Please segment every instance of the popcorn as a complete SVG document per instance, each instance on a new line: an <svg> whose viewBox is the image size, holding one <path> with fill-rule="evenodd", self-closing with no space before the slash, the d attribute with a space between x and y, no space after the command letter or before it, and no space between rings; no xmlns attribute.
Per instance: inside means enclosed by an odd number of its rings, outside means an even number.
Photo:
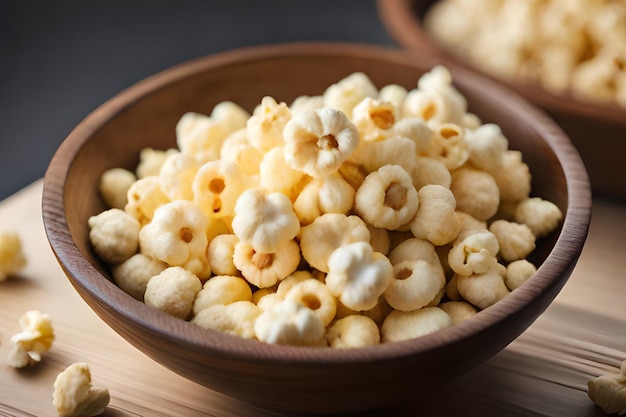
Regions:
<svg viewBox="0 0 626 417"><path fill-rule="evenodd" d="M176 266L166 268L163 272L153 277L148 281L144 298L145 303L175 317L185 319L191 314L196 295L202 290L202 285L197 276L185 269Z"/></svg>
<svg viewBox="0 0 626 417"><path fill-rule="evenodd" d="M247 121L247 136L250 143L256 148L263 152L266 152L277 146L284 146L283 131L285 126L290 120L292 116L288 106L282 102L278 104L274 98L268 96L262 98L261 103L252 116Z"/></svg>
<svg viewBox="0 0 626 417"><path fill-rule="evenodd" d="M201 310L191 321L191 322L204 328L223 332L248 339L253 339L256 337L255 330L255 324L257 319L263 312L263 310L251 302L243 300L227 304L217 304Z"/></svg>
<svg viewBox="0 0 626 417"><path fill-rule="evenodd" d="M394 230L411 221L418 209L418 196L409 174L401 167L397 165L386 165L367 176L355 194L355 211L369 224L378 227Z"/></svg>
<svg viewBox="0 0 626 417"><path fill-rule="evenodd" d="M408 260L394 265L392 278L384 293L385 300L395 309L401 311L410 311L417 310L428 305L432 301L433 301L444 287L446 280L442 269L435 266L423 260L418 260L412 261Z"/></svg>
<svg viewBox="0 0 626 417"><path fill-rule="evenodd" d="M424 307L424 308L408 312L396 310L392 311L381 326L381 341L384 343L398 342L415 338L429 334L450 326L453 324L451 317L441 309L437 307Z"/></svg>
<svg viewBox="0 0 626 417"><path fill-rule="evenodd" d="M379 297L384 293L389 284L392 274L392 267L390 261L384 255L373 251L368 242L356 242L334 250L328 260L328 272L325 282L331 293L336 296L343 305L355 311L368 310L374 307L378 302Z"/></svg>
<svg viewBox="0 0 626 417"><path fill-rule="evenodd" d="M196 317L204 309L217 305L225 305L234 303L240 301L252 301L252 292L247 282L243 279L239 277L226 275L218 275L211 278L205 282L201 290L196 294L193 305L193 312Z"/></svg>
<svg viewBox="0 0 626 417"><path fill-rule="evenodd" d="M152 222L142 228L139 234L139 241L142 253L164 262L171 266L181 266L202 278L207 278L210 274L210 267L206 259L206 249L208 245L207 230L209 223L208 218L197 205L192 202L183 200L177 200L159 207L155 212Z"/></svg>
<svg viewBox="0 0 626 417"><path fill-rule="evenodd" d="M501 300L537 272L535 266L525 259L534 248L535 240L557 229L563 217L557 205L530 195L531 175L519 151L508 150L508 141L498 125L483 124L479 117L467 111L467 101L453 85L451 75L445 67L436 67L422 76L412 90L391 83L378 91L365 74L355 73L329 87L322 95L298 97L290 107L270 96L264 97L251 114L231 101L220 102L208 116L196 113L183 114L176 127L178 148L161 151L148 148L141 150L136 181L130 171L125 171L127 192L117 192L114 180L110 195L126 196L125 208L94 215L94 250L111 269L114 282L131 296L174 316L205 328L267 343L338 348L354 348L410 339L456 324ZM104 226L107 215L115 218L114 227ZM21 350L18 360L28 362L28 354Z"/></svg>
<svg viewBox="0 0 626 417"><path fill-rule="evenodd" d="M603 410L607 414L613 414L622 415L626 414L626 361L623 361L619 373L608 373L601 375L594 379L588 382L588 397Z"/></svg>
<svg viewBox="0 0 626 417"><path fill-rule="evenodd" d="M319 217L309 225L302 227L300 237L300 248L304 259L313 267L322 272L328 272L330 267L328 263L330 256L336 249L354 242L369 242L370 238L369 230L363 220L357 216L353 215L349 216L335 213L328 213Z"/></svg>
<svg viewBox="0 0 626 417"><path fill-rule="evenodd" d="M128 190L137 179L134 173L122 168L113 168L106 171L102 174L99 186L99 192L105 204L110 208L124 209L128 201L127 196Z"/></svg>
<svg viewBox="0 0 626 417"><path fill-rule="evenodd" d="M453 241L457 236L461 228L461 222L455 210L456 206L456 202L453 193L448 189L439 185L430 184L422 186L417 193L417 197L420 203L417 211L413 219L410 223L410 227L413 234L416 238L428 240L435 246L439 246L447 244Z"/></svg>
<svg viewBox="0 0 626 417"><path fill-rule="evenodd" d="M21 368L42 361L42 354L49 350L55 338L54 332L51 319L49 315L36 310L32 310L27 312L18 320L22 331L12 336L10 340L13 347L9 353L6 363L15 368Z"/></svg>
<svg viewBox="0 0 626 417"><path fill-rule="evenodd" d="M233 263L247 281L257 287L262 288L270 287L283 279L296 270L300 261L300 252L297 244L294 240L289 240L277 247L275 251L269 252L262 252L256 251L252 245L246 242L240 242L236 244L233 256Z"/></svg>
<svg viewBox="0 0 626 417"><path fill-rule="evenodd" d="M87 417L96 416L104 412L110 400L110 395L108 389L94 386L91 383L91 375L89 367L86 363L81 362L70 365L62 372L58 374L54 382L54 386L53 399L52 403L60 417Z"/></svg>
<svg viewBox="0 0 626 417"><path fill-rule="evenodd" d="M327 335L328 344L333 348L338 349L345 349L363 347L376 345L380 343L380 335L378 325L370 317L359 315L350 315L336 321L328 330Z"/></svg>
<svg viewBox="0 0 626 417"><path fill-rule="evenodd" d="M346 214L352 209L354 202L355 190L338 173L334 173L326 177L320 178L314 178L303 187L293 204L294 210L302 225L306 225L312 222L318 217L326 213L335 213Z"/></svg>
<svg viewBox="0 0 626 417"><path fill-rule="evenodd" d="M18 234L11 232L0 232L0 282L5 281L6 279L22 270L27 265L27 260L23 252L21 239Z"/></svg>
<svg viewBox="0 0 626 417"><path fill-rule="evenodd" d="M142 253L137 253L112 269L112 275L115 283L127 293L137 300L143 301L146 288L148 282L153 276L157 275L167 268L167 264L157 259L148 256Z"/></svg>
<svg viewBox="0 0 626 417"><path fill-rule="evenodd" d="M290 201L284 194L276 192L269 193L261 188L255 188L244 191L238 198L234 209L235 213L232 223L234 233L242 242L249 243L254 250L261 253L269 253L274 252L281 246L295 237L301 226Z"/></svg>
<svg viewBox="0 0 626 417"><path fill-rule="evenodd" d="M129 258L137 252L139 243L140 224L136 219L122 210L113 208L105 211L95 216L91 216L87 222L90 228L89 237L93 250L102 260L111 264L120 264Z"/></svg>
<svg viewBox="0 0 626 417"><path fill-rule="evenodd" d="M263 312L256 320L254 326L254 330L257 338L262 341L268 343L281 345L304 346L309 346L318 344L324 337L324 327L321 318L310 309L302 304L292 300L284 300L274 306L273 308Z"/></svg>
<svg viewBox="0 0 626 417"><path fill-rule="evenodd" d="M288 165L292 168L303 172L314 177L323 177L335 173L341 164L357 146L359 142L358 131L352 122L340 111L325 107L313 111L298 113L286 124L283 132L285 143L284 158Z"/></svg>

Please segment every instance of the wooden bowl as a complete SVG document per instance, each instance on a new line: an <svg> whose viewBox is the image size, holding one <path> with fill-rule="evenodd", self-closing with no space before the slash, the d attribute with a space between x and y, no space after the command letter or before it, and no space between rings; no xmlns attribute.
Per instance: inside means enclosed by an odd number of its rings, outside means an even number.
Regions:
<svg viewBox="0 0 626 417"><path fill-rule="evenodd" d="M589 175L594 195L621 200L626 199L626 182L622 181L621 168L623 162L622 158L626 153L626 109L615 105L598 103L562 94L552 93L535 84L500 79L499 81L542 108L564 129L581 155ZM436 43L422 25L422 20L429 8L436 0L378 0L378 6L381 19L391 36L402 46L413 51L423 51L437 56L445 62L464 66L474 71L481 72L480 68L475 67Z"/></svg>
<svg viewBox="0 0 626 417"><path fill-rule="evenodd" d="M228 52L186 63L156 75L124 91L93 112L71 132L55 154L44 178L43 215L47 236L59 262L78 293L101 318L130 343L162 365L198 383L248 403L267 409L314 412L342 412L384 407L409 398L426 402L428 390L441 385L492 357L525 330L544 311L567 280L581 252L589 228L591 199L587 174L573 145L555 123L520 97L478 75L459 68L451 68L457 86L468 100L470 109L486 121L500 124L512 147L521 150L534 175L533 194L554 201L566 215L561 230L539 243L533 261L542 264L533 278L502 301L461 324L415 340L352 350L274 346L211 331L168 315L130 297L113 283L109 272L90 250L87 219L104 209L96 188L104 170L116 167L135 168L140 150L145 147L166 148L175 146L174 128L181 115L189 110L207 114L221 100L232 100L251 110L265 94L289 103L301 94L321 94L327 86L355 71L365 71L378 87L394 82L412 89L419 76L438 62L425 54L417 57L381 47L349 44L308 44L304 43L252 48Z"/></svg>

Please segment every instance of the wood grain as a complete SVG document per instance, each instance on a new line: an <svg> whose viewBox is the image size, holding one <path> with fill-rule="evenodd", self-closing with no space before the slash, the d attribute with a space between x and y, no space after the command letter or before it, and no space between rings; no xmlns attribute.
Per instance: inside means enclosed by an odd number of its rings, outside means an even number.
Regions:
<svg viewBox="0 0 626 417"><path fill-rule="evenodd" d="M93 383L110 388L112 400L103 417L140 416L266 416L279 414L260 411L189 381L164 368L134 348L100 320L75 292L55 260L45 236L41 220L41 182L37 182L0 204L0 230L15 230L21 235L29 263L21 275L0 284L0 333L4 342L0 347L0 416L56 416L52 403L52 385L57 373L72 362L85 361L91 366ZM487 416L553 416L588 417L604 415L586 396L586 381L602 373L617 371L620 362L626 358L626 312L622 298L626 291L626 257L621 253L626 241L626 205L596 199L588 242L570 280L547 311L525 332L502 352L448 386L428 402L401 404L394 408L358 414L371 416L438 415ZM20 328L16 321L28 309L38 309L52 315L55 327L56 341L41 365L20 371L4 365L9 346L9 337Z"/></svg>

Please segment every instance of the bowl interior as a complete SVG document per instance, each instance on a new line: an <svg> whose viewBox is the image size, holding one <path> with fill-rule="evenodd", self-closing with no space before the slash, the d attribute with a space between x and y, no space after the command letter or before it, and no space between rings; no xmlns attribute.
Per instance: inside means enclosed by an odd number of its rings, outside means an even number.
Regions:
<svg viewBox="0 0 626 417"><path fill-rule="evenodd" d="M133 299L112 283L109 271L94 255L89 244L87 219L105 209L96 190L101 174L112 167L135 168L142 148L166 149L175 146L175 126L181 116L188 111L208 114L219 101L232 100L251 112L265 94L290 104L299 95L319 95L328 86L355 71L365 72L378 87L393 83L414 89L420 75L440 62L427 54L414 55L372 46L332 44L295 44L239 50L193 61L156 75L123 92L95 111L72 132L55 155L46 174L44 189L44 223L52 248L73 285L89 305L119 333L153 358L174 370L201 383L226 393L242 395L241 380L249 388L246 399L262 403L265 387L252 376L272 372L277 386L300 380L307 375L315 375L311 383L326 387L329 369L315 365L336 365L338 374L333 384L349 383L356 375L366 380L374 375L356 368L366 363L380 371L394 369L397 374L377 377L381 382L395 388L407 366L420 366L426 375L434 374L434 365L428 365L437 349L444 355L438 361L459 360L456 365L439 373L441 378L469 369L500 350L520 333L546 308L566 280L582 248L590 217L590 199L588 179L578 155L562 131L542 113L508 90L459 67L450 67L457 87L468 100L469 108L485 122L498 123L509 140L510 147L521 151L533 174L532 194L554 201L567 216L560 232L538 242L533 261L543 265L531 280L504 300L465 323L420 339L350 352L327 349L307 349L271 346L210 331L169 316ZM185 361L156 347L160 344L174 350L184 349ZM383 389L368 404L378 404L383 394L392 399L395 395L391 388ZM282 405L296 407L299 401L306 401L306 393L301 392ZM362 396L364 391L345 392L345 402ZM464 340L468 358L461 359L458 350ZM288 365L301 367L296 374Z"/></svg>

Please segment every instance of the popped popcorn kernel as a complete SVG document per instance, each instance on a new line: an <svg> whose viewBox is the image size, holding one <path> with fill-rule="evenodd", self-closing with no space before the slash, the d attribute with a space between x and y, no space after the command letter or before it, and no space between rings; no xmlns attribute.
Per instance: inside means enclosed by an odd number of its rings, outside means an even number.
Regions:
<svg viewBox="0 0 626 417"><path fill-rule="evenodd" d="M361 315L350 315L336 321L329 329L327 335L328 342L331 347L337 349L348 349L376 345L380 343L380 333L377 324L369 317Z"/></svg>
<svg viewBox="0 0 626 417"><path fill-rule="evenodd" d="M42 355L50 349L55 338L54 332L50 315L36 310L30 310L20 317L19 324L22 330L11 337L12 348L7 359L7 363L14 368L22 368L41 361Z"/></svg>
<svg viewBox="0 0 626 417"><path fill-rule="evenodd" d="M4 281L11 276L16 274L26 266L27 260L23 252L21 240L18 234L13 232L4 231L0 233L0 282Z"/></svg>
<svg viewBox="0 0 626 417"><path fill-rule="evenodd" d="M113 208L105 211L95 216L91 216L88 221L90 229L89 238L94 251L104 261L114 265L122 263L137 252L139 243L140 224L136 219L122 210Z"/></svg>
<svg viewBox="0 0 626 417"><path fill-rule="evenodd" d="M60 417L90 417L100 415L107 407L110 400L110 395L108 389L91 385L91 373L89 367L86 363L80 362L68 366L65 370L58 374L54 382L54 386L53 399L52 403Z"/></svg>
<svg viewBox="0 0 626 417"><path fill-rule="evenodd" d="M280 345L305 346L310 346L318 344L324 336L325 331L321 318L312 310L300 303L293 300L283 300L272 308L262 313L257 319L254 325L254 330L257 338L263 342Z"/></svg>
<svg viewBox="0 0 626 417"><path fill-rule="evenodd" d="M101 177L99 187L99 193L107 207L111 208L124 209L128 201L127 196L128 190L137 179L134 173L122 168L113 168L104 172Z"/></svg>
<svg viewBox="0 0 626 417"><path fill-rule="evenodd" d="M153 277L148 281L144 298L145 303L177 318L186 319L192 311L194 301L197 294L202 290L202 285L198 277L185 269L176 266L166 268L163 272Z"/></svg>

